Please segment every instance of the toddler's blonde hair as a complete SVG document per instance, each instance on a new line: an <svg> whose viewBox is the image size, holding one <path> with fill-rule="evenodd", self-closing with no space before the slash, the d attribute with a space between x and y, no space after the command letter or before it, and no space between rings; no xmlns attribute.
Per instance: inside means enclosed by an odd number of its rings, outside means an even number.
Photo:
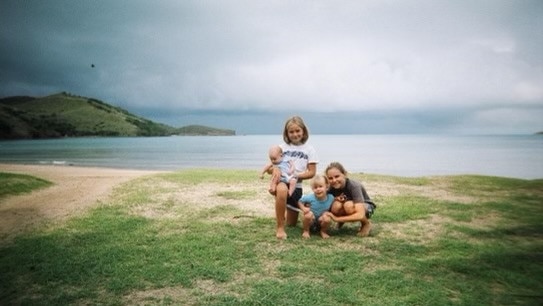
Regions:
<svg viewBox="0 0 543 306"><path fill-rule="evenodd" d="M320 183L324 183L325 186L328 186L329 184L328 178L325 176L320 174L316 174L310 182L310 186L313 187L314 187L315 184Z"/></svg>

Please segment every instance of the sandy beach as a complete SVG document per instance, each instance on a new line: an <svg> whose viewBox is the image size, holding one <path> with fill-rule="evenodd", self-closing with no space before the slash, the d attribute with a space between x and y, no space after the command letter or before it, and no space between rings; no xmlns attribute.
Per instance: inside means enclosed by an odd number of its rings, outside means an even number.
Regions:
<svg viewBox="0 0 543 306"><path fill-rule="evenodd" d="M107 198L115 186L141 176L159 173L159 171L149 171L102 168L44 165L0 164L0 172L4 172L30 175L44 179L54 183L51 187L35 191L29 194L8 197L0 200L0 238L5 239L18 234L23 231L31 229L45 221L55 221L65 219L83 212Z"/></svg>

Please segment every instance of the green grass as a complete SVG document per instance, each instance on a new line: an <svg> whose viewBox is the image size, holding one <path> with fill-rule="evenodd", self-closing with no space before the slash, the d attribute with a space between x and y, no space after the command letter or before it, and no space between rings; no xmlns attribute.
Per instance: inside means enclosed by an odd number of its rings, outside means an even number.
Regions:
<svg viewBox="0 0 543 306"><path fill-rule="evenodd" d="M52 185L52 183L45 180L27 175L0 172L0 199L12 195L17 195L27 193L37 189L43 188Z"/></svg>
<svg viewBox="0 0 543 306"><path fill-rule="evenodd" d="M109 200L83 216L71 219L65 224L21 235L0 245L0 304L78 304L243 305L542 305L543 298L543 182L478 176L405 178L371 175L352 175L357 179L363 178L367 185L380 184L404 190L400 195L379 194L372 235L367 238L356 238L357 224L347 224L340 230L330 230L331 238L325 241L315 235L309 240L302 240L300 227L287 228L289 238L285 241L275 240L273 215L253 214L247 208L274 202L266 193L267 183L261 183L252 171L216 170L206 169L164 174L134 180L117 189ZM470 201L456 202L454 197L428 196L426 192L413 196L421 187L437 189L450 195L469 196ZM5 185L16 178L1 176L0 183Z"/></svg>

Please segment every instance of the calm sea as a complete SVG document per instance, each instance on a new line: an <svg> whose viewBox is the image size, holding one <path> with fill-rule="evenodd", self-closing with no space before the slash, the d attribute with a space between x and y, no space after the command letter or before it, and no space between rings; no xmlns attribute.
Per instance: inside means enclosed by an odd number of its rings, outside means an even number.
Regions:
<svg viewBox="0 0 543 306"><path fill-rule="evenodd" d="M531 179L543 177L543 136L532 135L496 136L395 135L311 135L309 142L316 148L320 159L318 171L322 171L330 161L341 161L348 171L406 176L447 175L452 174L477 174ZM157 170L175 170L201 167L251 169L259 171L267 161L267 149L272 144L279 143L283 140L280 135L250 135L246 136L199 136L132 138L77 138L38 140L0 141L0 163L51 164Z"/></svg>

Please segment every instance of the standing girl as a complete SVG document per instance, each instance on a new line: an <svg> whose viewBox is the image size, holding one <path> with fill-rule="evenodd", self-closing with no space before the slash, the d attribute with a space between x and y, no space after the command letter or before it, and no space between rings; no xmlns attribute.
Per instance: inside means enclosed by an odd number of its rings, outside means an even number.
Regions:
<svg viewBox="0 0 543 306"><path fill-rule="evenodd" d="M309 179L315 176L318 159L315 149L310 145L306 143L309 137L309 132L302 118L297 115L288 119L285 124L283 132L283 137L284 143L280 145L283 151L283 158L288 162L292 162L295 168L295 172L298 179L295 190L290 196L288 192L288 186L282 182L277 185L275 196L276 228L276 237L279 239L286 239L285 223L290 226L296 225L298 218L298 202L303 193L302 188L302 180Z"/></svg>

